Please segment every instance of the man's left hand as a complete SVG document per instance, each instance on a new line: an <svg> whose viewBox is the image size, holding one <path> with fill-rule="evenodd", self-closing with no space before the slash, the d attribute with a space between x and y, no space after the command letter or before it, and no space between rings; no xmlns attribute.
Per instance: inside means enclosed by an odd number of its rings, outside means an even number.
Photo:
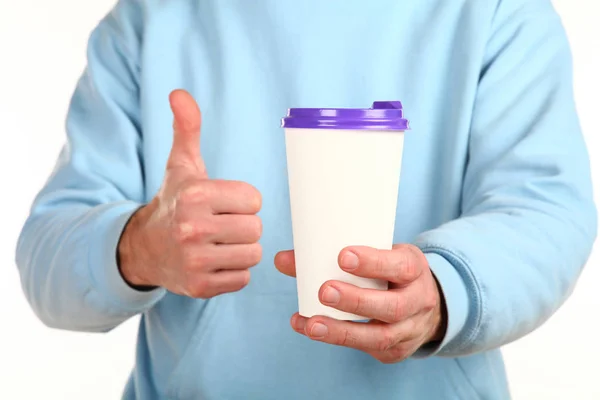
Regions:
<svg viewBox="0 0 600 400"><path fill-rule="evenodd" d="M363 316L371 320L366 323L342 321L322 316L307 318L301 316L297 313L290 319L293 330L314 340L361 350L384 363L396 363L409 357L425 344L441 340L445 332L445 312L437 282L429 268L426 257L417 247L410 245L395 245L392 250L380 250L367 247L349 247L341 250L338 261L340 266L344 271L361 277L380 279L390 281L389 290L385 291L361 288L338 281L326 281L319 290L319 299L323 304L342 311ZM284 251L275 256L275 265L280 272L295 277L294 251Z"/></svg>

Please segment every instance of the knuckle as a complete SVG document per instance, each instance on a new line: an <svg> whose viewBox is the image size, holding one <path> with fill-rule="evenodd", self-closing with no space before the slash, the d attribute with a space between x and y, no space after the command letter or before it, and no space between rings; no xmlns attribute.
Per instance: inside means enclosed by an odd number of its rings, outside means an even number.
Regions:
<svg viewBox="0 0 600 400"><path fill-rule="evenodd" d="M243 233L247 240L252 243L257 242L260 240L262 233L262 220L256 215L252 215L248 216L238 217L247 219L239 219L240 223L243 227Z"/></svg>
<svg viewBox="0 0 600 400"><path fill-rule="evenodd" d="M424 297L423 302L423 307L426 311L430 311L434 309L438 306L439 300L439 295L433 290L429 290L425 296Z"/></svg>
<svg viewBox="0 0 600 400"><path fill-rule="evenodd" d="M379 354L378 358L377 359L383 364L389 365L398 363L399 362L407 358L409 356L399 351L397 351L395 347L394 350Z"/></svg>
<svg viewBox="0 0 600 400"><path fill-rule="evenodd" d="M356 295L352 306L350 307L352 308L351 313L356 314L366 314L370 307L371 302L370 301L366 295L362 293L361 293L357 295Z"/></svg>
<svg viewBox="0 0 600 400"><path fill-rule="evenodd" d="M184 257L183 268L185 272L190 273L196 273L204 269L208 262L206 256L200 255L185 255Z"/></svg>
<svg viewBox="0 0 600 400"><path fill-rule="evenodd" d="M357 340L348 329L344 329L339 336L338 342L337 344L342 346L349 347L353 347L357 344Z"/></svg>
<svg viewBox="0 0 600 400"><path fill-rule="evenodd" d="M420 248L412 244L406 244L404 247L410 252L414 254L416 256L420 256L424 258L424 255Z"/></svg>
<svg viewBox="0 0 600 400"><path fill-rule="evenodd" d="M407 257L407 258L404 269L404 274L406 278L411 280L414 279L419 276L419 266L415 259L411 257Z"/></svg>
<svg viewBox="0 0 600 400"><path fill-rule="evenodd" d="M250 271L246 270L240 272L240 279L239 283L240 289L244 288L245 287L249 284L251 277Z"/></svg>
<svg viewBox="0 0 600 400"><path fill-rule="evenodd" d="M403 360L410 356L414 351L410 343L402 343L395 346L393 353L391 358L392 362L397 362L401 360Z"/></svg>
<svg viewBox="0 0 600 400"><path fill-rule="evenodd" d="M415 268L416 266L410 253L403 251L398 251L396 254L396 260L393 271L393 276L396 280L400 282L404 281L409 280L415 275Z"/></svg>
<svg viewBox="0 0 600 400"><path fill-rule="evenodd" d="M380 338L376 341L376 350L380 352L387 352L395 343L395 336L391 331L389 328L386 328L382 330L382 334Z"/></svg>
<svg viewBox="0 0 600 400"><path fill-rule="evenodd" d="M191 222L184 220L180 221L177 221L173 227L172 235L176 242L181 243L186 242L194 233L195 227Z"/></svg>
<svg viewBox="0 0 600 400"><path fill-rule="evenodd" d="M196 298L205 298L209 297L208 294L209 286L206 280L202 279L196 281L192 284L188 286L187 291L191 297Z"/></svg>
<svg viewBox="0 0 600 400"><path fill-rule="evenodd" d="M262 235L263 228L262 221L259 216L254 216L252 220L251 233L254 239L258 241Z"/></svg>
<svg viewBox="0 0 600 400"><path fill-rule="evenodd" d="M182 218L174 223L172 235L176 242L180 243L184 243L193 238L196 239L206 240L212 237L216 233L217 229L214 223L204 219L193 221L187 218Z"/></svg>
<svg viewBox="0 0 600 400"><path fill-rule="evenodd" d="M423 331L423 325L417 319L413 318L408 321L407 328L407 332L409 332L404 335L404 337L399 338L399 342L402 339L416 339L420 336Z"/></svg>
<svg viewBox="0 0 600 400"><path fill-rule="evenodd" d="M423 271L423 267L427 262L424 254L415 245L395 245L392 252L390 276L394 281L401 282L412 281L419 277Z"/></svg>
<svg viewBox="0 0 600 400"><path fill-rule="evenodd" d="M400 300L400 296L395 296L390 298L386 305L387 305L386 310L386 315L390 321L397 322L401 321L404 315L404 308L402 303Z"/></svg>
<svg viewBox="0 0 600 400"><path fill-rule="evenodd" d="M206 239L210 238L216 233L217 229L217 227L212 223L206 220L203 220L198 222L196 227L195 228L196 237L200 239Z"/></svg>
<svg viewBox="0 0 600 400"><path fill-rule="evenodd" d="M395 357L389 354L389 352L385 352L387 353L378 353L376 357L375 358L383 364L388 365L397 363L398 361Z"/></svg>
<svg viewBox="0 0 600 400"><path fill-rule="evenodd" d="M248 285L250 280L250 274L248 270L243 270L227 281L222 283L217 291L218 294L225 293L231 293L240 291Z"/></svg>
<svg viewBox="0 0 600 400"><path fill-rule="evenodd" d="M196 203L205 201L208 196L207 189L206 185L204 185L197 183L192 183L194 184L189 184L180 190L177 196L177 201L182 205L188 205Z"/></svg>
<svg viewBox="0 0 600 400"><path fill-rule="evenodd" d="M248 255L249 262L253 265L257 264L261 261L263 252L262 247L259 243L256 243L249 246Z"/></svg>
<svg viewBox="0 0 600 400"><path fill-rule="evenodd" d="M240 182L239 187L240 191L243 191L247 202L250 207L254 213L258 213L262 206L262 196L259 190L250 184L245 182Z"/></svg>
<svg viewBox="0 0 600 400"><path fill-rule="evenodd" d="M383 276L383 275L386 270L386 258L382 250L377 250L376 252L376 256L375 271L379 276Z"/></svg>
<svg viewBox="0 0 600 400"><path fill-rule="evenodd" d="M249 199L250 199L253 210L258 213L261 210L262 206L262 196L260 192L256 187L250 186L250 194Z"/></svg>
<svg viewBox="0 0 600 400"><path fill-rule="evenodd" d="M410 254L410 262L409 262L411 269L407 272L412 272L411 278L415 278L421 275L424 266L428 265L428 262L424 253L417 247L413 245L406 246L408 250L407 253Z"/></svg>

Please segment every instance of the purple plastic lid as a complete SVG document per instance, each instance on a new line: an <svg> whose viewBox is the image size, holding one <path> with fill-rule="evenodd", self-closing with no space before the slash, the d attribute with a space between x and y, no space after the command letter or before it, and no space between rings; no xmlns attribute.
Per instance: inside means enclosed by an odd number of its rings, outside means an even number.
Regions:
<svg viewBox="0 0 600 400"><path fill-rule="evenodd" d="M373 103L372 108L366 109L361 109L311 108L295 108L289 109L286 117L282 119L282 128L325 129L370 130L383 130L402 131L409 130L409 121L403 117L403 111L401 101L378 101Z"/></svg>

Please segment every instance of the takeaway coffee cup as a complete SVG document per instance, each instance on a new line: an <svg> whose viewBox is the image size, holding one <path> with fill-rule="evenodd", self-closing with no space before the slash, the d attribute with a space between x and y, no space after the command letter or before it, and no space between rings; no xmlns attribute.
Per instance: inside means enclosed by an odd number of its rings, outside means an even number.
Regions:
<svg viewBox="0 0 600 400"><path fill-rule="evenodd" d="M285 132L293 237L295 252L299 313L306 317L322 315L342 320L365 320L364 316L342 312L322 304L318 297L319 288L328 280L338 280L364 288L387 290L388 282L358 277L345 272L339 266L338 259L340 251L347 246L356 245L385 249L392 248L405 131L409 129L408 122L403 116L402 104L397 101L386 102L376 102L369 109L289 109L281 124Z"/></svg>

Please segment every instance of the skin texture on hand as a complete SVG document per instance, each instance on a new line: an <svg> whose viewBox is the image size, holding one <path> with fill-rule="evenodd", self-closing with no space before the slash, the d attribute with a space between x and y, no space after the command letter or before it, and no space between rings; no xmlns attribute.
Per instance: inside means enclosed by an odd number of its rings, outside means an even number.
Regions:
<svg viewBox="0 0 600 400"><path fill-rule="evenodd" d="M133 215L123 232L118 249L121 274L130 285L141 287L161 286L172 292L196 298L208 298L224 293L238 291L248 284L250 277L249 269L261 260L262 250L259 241L262 231L261 221L257 215L261 206L261 196L257 189L243 182L209 179L200 151L201 114L196 102L187 92L179 90L172 92L169 99L174 118L174 137L163 183L156 197Z"/></svg>
<svg viewBox="0 0 600 400"><path fill-rule="evenodd" d="M343 249L340 253L338 261L341 268L347 272L361 277L383 279L390 282L388 291L359 288L353 285L337 281L324 282L319 292L319 299L325 305L347 312L367 317L371 320L366 323L347 321L341 321L322 316L316 316L308 319L296 313L291 320L292 329L314 340L357 349L365 352L384 363L396 363L409 357L424 345L442 340L446 329L445 308L437 282L430 269L425 255L415 246L407 245L397 245L391 250L380 250L367 247L354 246ZM293 250L276 254L275 265L279 271L294 278L296 273Z"/></svg>

